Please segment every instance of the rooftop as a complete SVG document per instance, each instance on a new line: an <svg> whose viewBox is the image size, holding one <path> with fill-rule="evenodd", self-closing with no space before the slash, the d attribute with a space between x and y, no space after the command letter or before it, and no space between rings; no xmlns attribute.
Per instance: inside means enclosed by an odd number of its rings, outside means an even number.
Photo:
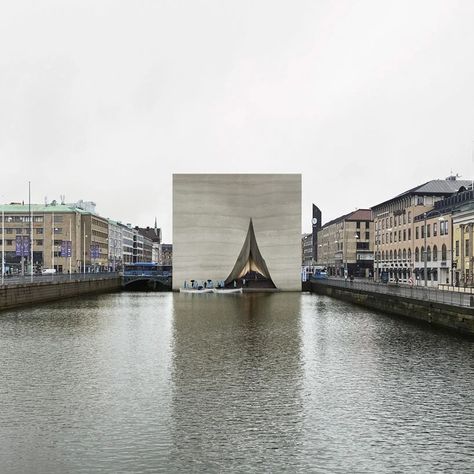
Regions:
<svg viewBox="0 0 474 474"><path fill-rule="evenodd" d="M21 203L13 203L9 204L0 204L0 211L11 213L29 213L31 207L31 211L35 214L40 213L69 213L76 212L82 214L91 214L91 213L80 208L62 204L51 205L39 204L31 204L31 206L27 204Z"/></svg>
<svg viewBox="0 0 474 474"><path fill-rule="evenodd" d="M392 201L397 200L403 197L413 195L429 195L448 196L459 191L459 190L463 188L467 189L473 183L469 180L459 180L454 177L450 177L444 180L438 179L429 181L408 190L372 207L373 209L386 204Z"/></svg>

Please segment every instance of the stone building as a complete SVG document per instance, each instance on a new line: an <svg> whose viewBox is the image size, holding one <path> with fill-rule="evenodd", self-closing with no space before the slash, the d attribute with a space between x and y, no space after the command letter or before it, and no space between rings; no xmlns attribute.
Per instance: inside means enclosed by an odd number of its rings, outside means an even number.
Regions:
<svg viewBox="0 0 474 474"><path fill-rule="evenodd" d="M0 211L4 214L5 220L3 224L5 232L1 243L5 245L5 261L8 271L18 273L30 273L32 262L34 271L38 271L43 268L53 268L60 273L73 272L106 269L108 265L108 221L99 216L86 211L78 207L74 207L54 202L45 205L35 204L27 205L15 203L0 206ZM33 257L31 262L31 250Z"/></svg>
<svg viewBox="0 0 474 474"><path fill-rule="evenodd" d="M318 234L318 265L326 267L329 275L342 277L346 276L369 277L373 271L373 224L372 213L370 209L359 209L324 224Z"/></svg>
<svg viewBox="0 0 474 474"><path fill-rule="evenodd" d="M438 252L442 252L443 245L447 245L451 234L447 213L436 209L436 203L450 197L461 189L465 189L471 182L458 180L454 177L449 177L444 180L433 180L408 190L390 199L372 207L375 229L375 277L378 281L383 277L391 281L414 284L424 282L424 254L425 250L424 241L424 218L425 212L430 225L430 240L426 247L430 246L431 253L435 245ZM427 281L429 285L439 284L440 278L445 282L447 272L442 270L441 261L437 260L435 273L430 265L427 269ZM444 235L441 235L441 221L448 223L442 225ZM436 236L432 236L434 227L436 227ZM417 247L419 260L415 261ZM436 282L431 278L436 276Z"/></svg>
<svg viewBox="0 0 474 474"><path fill-rule="evenodd" d="M463 199L453 213L452 219L453 225L453 283L457 286L474 286L474 240L473 236L474 226L474 193L472 188L463 194Z"/></svg>

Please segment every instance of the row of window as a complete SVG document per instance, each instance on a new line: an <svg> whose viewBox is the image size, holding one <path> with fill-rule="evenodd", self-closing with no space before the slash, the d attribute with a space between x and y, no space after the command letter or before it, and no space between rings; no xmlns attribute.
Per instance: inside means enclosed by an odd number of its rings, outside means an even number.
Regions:
<svg viewBox="0 0 474 474"><path fill-rule="evenodd" d="M10 223L15 222L13 223L18 223L22 222L23 223L27 223L31 222L30 217L31 216L5 216L5 222ZM33 216L33 222L41 223L44 222L44 216ZM2 218L0 215L0 222L2 222Z"/></svg>
<svg viewBox="0 0 474 474"><path fill-rule="evenodd" d="M378 256L382 261L389 260L407 260L411 261L412 254L411 249L402 249L404 250L399 249L399 250L392 251L394 250L378 252ZM432 249L429 245L427 248L426 255L427 261L438 261L438 248L435 244ZM423 261L425 252L423 245L420 250L417 246L415 249L415 262ZM443 244L441 250L441 260L446 262L447 258L447 249L445 244Z"/></svg>
<svg viewBox="0 0 474 474"><path fill-rule="evenodd" d="M448 235L449 229L448 225L448 221L441 221L439 224L439 236ZM424 225L415 228L415 238L417 239L421 238L425 238L425 226ZM433 223L432 227L433 233L432 233L435 238L438 234L438 223ZM431 225L427 223L426 228L426 236L427 238L431 237Z"/></svg>
<svg viewBox="0 0 474 474"><path fill-rule="evenodd" d="M402 213L397 216L393 216L387 217L377 221L377 227L378 229L382 228L383 229L387 228L388 229L398 225L398 226L403 225L407 223L411 223L411 210L406 213Z"/></svg>
<svg viewBox="0 0 474 474"><path fill-rule="evenodd" d="M29 235L30 233L30 229L28 228L6 228L5 230L5 234L22 234ZM35 228L34 230L36 234L43 234L43 228ZM2 230L0 227L0 234L2 234Z"/></svg>

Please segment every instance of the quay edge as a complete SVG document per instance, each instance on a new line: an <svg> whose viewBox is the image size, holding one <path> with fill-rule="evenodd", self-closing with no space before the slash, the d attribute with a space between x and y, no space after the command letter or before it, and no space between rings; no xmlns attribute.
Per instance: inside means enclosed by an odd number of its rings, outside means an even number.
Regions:
<svg viewBox="0 0 474 474"><path fill-rule="evenodd" d="M311 281L309 286L311 292L328 296L382 312L392 314L427 323L431 325L454 330L463 334L474 336L474 308L458 306L436 302L423 300L395 295L383 294L371 291L348 287L333 286L327 283L322 284L315 281Z"/></svg>

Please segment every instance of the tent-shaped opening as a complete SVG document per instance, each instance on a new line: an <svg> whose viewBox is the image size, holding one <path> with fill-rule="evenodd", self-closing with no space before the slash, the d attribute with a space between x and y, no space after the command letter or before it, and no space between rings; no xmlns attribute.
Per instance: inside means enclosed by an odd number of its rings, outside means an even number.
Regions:
<svg viewBox="0 0 474 474"><path fill-rule="evenodd" d="M265 261L261 254L256 239L252 219L250 219L247 235L242 248L233 269L225 281L225 287L240 287L263 288L275 288Z"/></svg>

